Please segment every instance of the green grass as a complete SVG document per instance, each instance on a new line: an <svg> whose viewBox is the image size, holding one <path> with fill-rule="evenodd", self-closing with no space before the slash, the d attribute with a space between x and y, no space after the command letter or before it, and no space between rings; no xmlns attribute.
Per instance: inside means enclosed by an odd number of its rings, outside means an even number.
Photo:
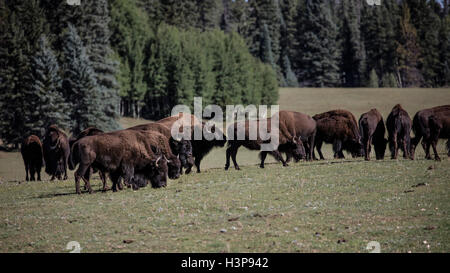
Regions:
<svg viewBox="0 0 450 273"><path fill-rule="evenodd" d="M23 164L19 153L0 153L0 252L64 252L68 241L79 241L84 252L367 252L366 247L370 241L379 241L382 252L450 252L449 188L450 160L442 155L443 162L423 161L423 150L418 147L418 160L390 160L366 162L360 159L332 160L317 162L301 162L284 168L279 164L267 164L265 171L258 168L257 153L240 149L238 159L243 171L224 171L225 156L223 148L215 150L201 163L205 173L184 175L179 180L169 181L167 188L158 190L147 188L137 191L127 190L117 193L113 192L75 195L74 179L63 182L24 182ZM372 104L362 107L356 90L349 91L321 89L285 89L281 91L280 109L291 109L313 114L336 108L347 108L357 115L376 106L384 114L397 102L401 102L411 115L418 109L449 102L449 90L402 90L405 100L376 96L374 91L364 91ZM345 91L349 100L339 98L328 107L323 98L333 98L329 93L338 94ZM94 190L100 190L100 182L95 175ZM328 144L324 155L331 159L331 150ZM441 153L445 150L442 140L438 148ZM317 112L306 106L316 104ZM129 126L137 124L134 120L127 120Z"/></svg>

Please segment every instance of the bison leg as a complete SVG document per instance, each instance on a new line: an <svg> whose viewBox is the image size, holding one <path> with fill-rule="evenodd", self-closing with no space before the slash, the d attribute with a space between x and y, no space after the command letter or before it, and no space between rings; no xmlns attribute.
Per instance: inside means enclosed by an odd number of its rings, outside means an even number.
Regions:
<svg viewBox="0 0 450 273"><path fill-rule="evenodd" d="M30 181L35 181L35 168L33 164L31 164L30 169Z"/></svg>
<svg viewBox="0 0 450 273"><path fill-rule="evenodd" d="M225 170L228 170L230 166L230 162L231 152L232 147L231 146L227 148L226 151L226 159Z"/></svg>
<svg viewBox="0 0 450 273"><path fill-rule="evenodd" d="M40 165L37 169L37 180L40 181L41 181L41 169Z"/></svg>
<svg viewBox="0 0 450 273"><path fill-rule="evenodd" d="M425 152L425 159L430 160L432 159L430 151L430 141L432 140L423 138L422 142L422 146Z"/></svg>
<svg viewBox="0 0 450 273"><path fill-rule="evenodd" d="M308 152L309 158L306 160L311 161L315 158L314 154L314 150L313 146L314 148L315 138L315 134L313 135L309 138L309 142L307 146L309 146L309 150Z"/></svg>
<svg viewBox="0 0 450 273"><path fill-rule="evenodd" d="M333 143L334 158L337 159L341 159L346 157L343 157L342 148L342 144L341 140L335 140Z"/></svg>
<svg viewBox="0 0 450 273"><path fill-rule="evenodd" d="M325 160L325 159L323 155L321 150L323 143L322 141L318 141L316 145L316 148L320 158L320 160ZM314 157L315 159L315 154Z"/></svg>
<svg viewBox="0 0 450 273"><path fill-rule="evenodd" d="M395 159L395 161L398 157L398 145L397 134L394 134L392 141L392 154L391 159Z"/></svg>
<svg viewBox="0 0 450 273"><path fill-rule="evenodd" d="M436 162L437 161L441 161L440 157L439 156L437 150L437 146L436 148L438 140L436 139L431 141L431 146L432 146L435 157Z"/></svg>
<svg viewBox="0 0 450 273"><path fill-rule="evenodd" d="M99 175L103 185L102 191L105 192L109 189L107 185L106 179L106 175L103 171L99 171Z"/></svg>
<svg viewBox="0 0 450 273"><path fill-rule="evenodd" d="M261 163L260 164L260 168L264 168L264 163L267 156L267 152L266 151L262 151L260 154Z"/></svg>
<svg viewBox="0 0 450 273"><path fill-rule="evenodd" d="M77 194L81 194L80 183L80 179L83 178L84 178L86 172L89 170L90 166L86 164L80 163L80 164L76 172L75 171L75 176L76 192ZM86 181L85 182L86 184Z"/></svg>
<svg viewBox="0 0 450 273"><path fill-rule="evenodd" d="M29 166L26 162L25 164L26 176L26 181L29 181Z"/></svg>
<svg viewBox="0 0 450 273"><path fill-rule="evenodd" d="M275 157L277 160L281 161L284 167L288 167L289 166L286 161L285 162L281 154L277 149L276 151L272 151L272 153Z"/></svg>
<svg viewBox="0 0 450 273"><path fill-rule="evenodd" d="M366 140L364 142L365 160L368 161L370 161L371 143L372 143L372 136L371 136Z"/></svg>
<svg viewBox="0 0 450 273"><path fill-rule="evenodd" d="M201 173L200 166L200 162L201 164L202 157L197 157L199 156L195 157L194 163L196 167L197 171L197 173Z"/></svg>

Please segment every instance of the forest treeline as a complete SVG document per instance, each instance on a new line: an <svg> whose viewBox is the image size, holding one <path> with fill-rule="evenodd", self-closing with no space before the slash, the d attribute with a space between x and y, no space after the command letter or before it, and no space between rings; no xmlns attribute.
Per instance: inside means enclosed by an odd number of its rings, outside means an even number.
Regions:
<svg viewBox="0 0 450 273"><path fill-rule="evenodd" d="M118 129L117 117L122 116L142 117L154 120L169 115L172 107L178 104L192 105L194 96L203 96L203 103L224 106L228 104L276 104L278 97L278 86L301 87L441 87L450 85L450 17L448 13L448 0L382 0L380 6L370 6L363 0L177 0L81 0L81 6L71 6L64 0L0 0L0 137L7 144L18 144L24 136L33 133L41 136L43 128L54 123L75 133L91 125L106 130Z"/></svg>

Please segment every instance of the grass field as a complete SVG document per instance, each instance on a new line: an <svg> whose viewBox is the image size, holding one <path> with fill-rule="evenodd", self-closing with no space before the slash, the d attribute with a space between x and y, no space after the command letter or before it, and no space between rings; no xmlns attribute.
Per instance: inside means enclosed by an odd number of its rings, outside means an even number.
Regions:
<svg viewBox="0 0 450 273"><path fill-rule="evenodd" d="M65 252L68 241L79 241L83 252L367 252L366 247L371 240L381 243L381 252L450 252L450 190L450 161L445 155L442 162L423 161L423 150L418 147L418 160L390 160L366 162L360 159L333 160L296 163L284 168L279 164L267 164L265 171L258 168L257 153L240 149L237 160L244 169L239 172L231 169L227 172L223 171L225 160L224 148L215 150L202 161L203 173L186 175L175 181L169 181L168 188L156 190L148 188L137 191L127 190L117 193L101 193L76 195L73 179L63 182L24 182L23 164L19 153L0 153L0 252ZM333 109L342 108L350 110L357 116L376 106L385 118L395 103L401 103L411 116L419 109L450 103L450 89L379 89L375 90L347 89L282 89L280 93L280 109L297 110L311 115ZM121 123L126 127L145 122L125 118ZM327 144L324 155L331 159L331 150ZM95 179L93 189L100 190L100 181ZM444 154L444 146L441 140L438 150Z"/></svg>

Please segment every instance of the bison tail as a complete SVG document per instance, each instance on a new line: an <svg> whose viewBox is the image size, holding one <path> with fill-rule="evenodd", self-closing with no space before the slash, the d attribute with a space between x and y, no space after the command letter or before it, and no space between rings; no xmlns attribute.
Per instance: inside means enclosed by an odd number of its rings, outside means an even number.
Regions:
<svg viewBox="0 0 450 273"><path fill-rule="evenodd" d="M71 150L69 157L69 163L68 161L69 168L70 170L74 170L78 164L79 162L79 143L77 142L73 144Z"/></svg>

